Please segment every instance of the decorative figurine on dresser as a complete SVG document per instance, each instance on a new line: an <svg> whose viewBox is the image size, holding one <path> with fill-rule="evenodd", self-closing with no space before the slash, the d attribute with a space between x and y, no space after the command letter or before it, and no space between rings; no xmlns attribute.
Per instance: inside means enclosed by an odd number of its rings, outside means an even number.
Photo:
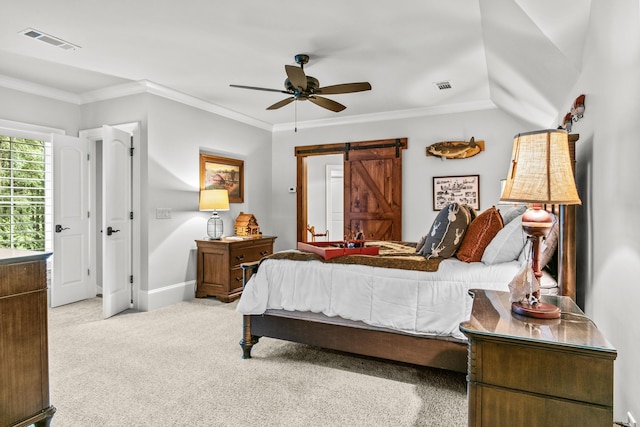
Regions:
<svg viewBox="0 0 640 427"><path fill-rule="evenodd" d="M261 234L259 226L257 220L253 214L240 212L236 219L235 226L235 232L237 236L257 236Z"/></svg>
<svg viewBox="0 0 640 427"><path fill-rule="evenodd" d="M0 426L23 427L33 425L40 427L48 426L56 410L49 402L48 353L48 330L46 260L51 253L0 248Z"/></svg>
<svg viewBox="0 0 640 427"><path fill-rule="evenodd" d="M196 298L212 296L224 302L230 302L240 297L243 289L243 271L239 264L257 261L273 253L273 245L276 237L259 234L251 236L240 236L224 237L219 240L196 240L197 248L197 279Z"/></svg>

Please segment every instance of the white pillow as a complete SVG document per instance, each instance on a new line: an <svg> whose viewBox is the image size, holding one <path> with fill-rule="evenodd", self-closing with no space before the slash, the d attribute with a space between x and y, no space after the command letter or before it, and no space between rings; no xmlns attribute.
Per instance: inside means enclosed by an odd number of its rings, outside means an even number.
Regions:
<svg viewBox="0 0 640 427"><path fill-rule="evenodd" d="M504 209L505 210L499 210L502 216L503 220L504 227L505 226L520 215L526 211L527 207L526 205L518 205L514 206L511 206Z"/></svg>
<svg viewBox="0 0 640 427"><path fill-rule="evenodd" d="M501 229L491 241L486 248L482 256L481 261L486 264L495 264L517 260L526 243L526 236L522 229L522 214L512 220Z"/></svg>

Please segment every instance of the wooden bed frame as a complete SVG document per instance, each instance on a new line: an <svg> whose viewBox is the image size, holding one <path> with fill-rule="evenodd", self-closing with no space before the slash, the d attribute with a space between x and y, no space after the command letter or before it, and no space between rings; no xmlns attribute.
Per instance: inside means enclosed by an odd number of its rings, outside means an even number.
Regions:
<svg viewBox="0 0 640 427"><path fill-rule="evenodd" d="M460 372L467 372L468 356L468 343L439 338L409 335L390 330L370 329L333 324L328 316L326 322L279 316L275 313L266 313L261 315L244 315L243 324L243 337L240 344L243 350L243 358L251 358L251 350L261 336L291 341L361 355ZM552 263L556 266L556 273L559 289L558 295L568 296L575 300L575 262L576 258L575 237L575 206L561 206L551 208L558 218L560 230L558 246ZM575 144L579 135L570 135L569 141L572 158L575 162ZM258 263L243 265L243 273L257 271Z"/></svg>

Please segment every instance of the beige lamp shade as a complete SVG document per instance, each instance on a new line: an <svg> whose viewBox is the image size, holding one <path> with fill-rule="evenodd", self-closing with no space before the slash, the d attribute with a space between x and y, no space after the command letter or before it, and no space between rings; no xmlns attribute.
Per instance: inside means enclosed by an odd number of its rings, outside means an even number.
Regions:
<svg viewBox="0 0 640 427"><path fill-rule="evenodd" d="M500 201L505 202L511 202L557 204L582 204L576 188L569 150L568 135L566 131L551 129L518 134L514 138L514 143L510 168Z"/></svg>
<svg viewBox="0 0 640 427"><path fill-rule="evenodd" d="M229 211L229 204L228 191L223 189L218 189L214 190L200 190L199 207L200 211Z"/></svg>

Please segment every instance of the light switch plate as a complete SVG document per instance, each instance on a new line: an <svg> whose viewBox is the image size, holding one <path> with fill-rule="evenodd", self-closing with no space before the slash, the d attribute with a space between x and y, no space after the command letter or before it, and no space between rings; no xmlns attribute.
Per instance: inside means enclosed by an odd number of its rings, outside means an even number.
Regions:
<svg viewBox="0 0 640 427"><path fill-rule="evenodd" d="M170 219L171 217L171 208L156 208L156 218L159 219Z"/></svg>

